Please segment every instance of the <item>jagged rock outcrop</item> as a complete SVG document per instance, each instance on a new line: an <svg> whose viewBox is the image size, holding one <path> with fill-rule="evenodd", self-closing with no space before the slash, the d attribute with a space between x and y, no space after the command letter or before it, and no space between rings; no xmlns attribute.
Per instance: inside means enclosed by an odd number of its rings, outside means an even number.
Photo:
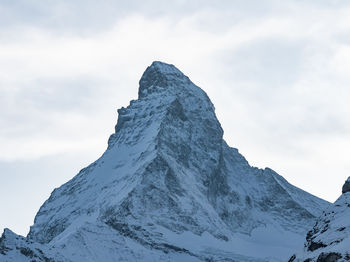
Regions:
<svg viewBox="0 0 350 262"><path fill-rule="evenodd" d="M61 262L66 261L59 253L53 249L51 249L46 246L29 240L21 236L17 235L10 230L9 229L5 229L0 239L0 262L9 262L13 261L20 262L28 262L26 261L35 262L56 262L60 261Z"/></svg>
<svg viewBox="0 0 350 262"><path fill-rule="evenodd" d="M350 178L348 178L343 187L343 194L338 198L336 202L323 212L316 222L312 229L307 233L304 251L292 257L289 261L298 261L321 262L350 261L350 192L348 189Z"/></svg>
<svg viewBox="0 0 350 262"><path fill-rule="evenodd" d="M107 261L286 261L294 249L302 245L303 236L328 203L293 186L272 170L251 167L237 149L229 147L223 139L223 131L216 117L214 107L207 95L174 66L160 62L154 62L141 77L138 99L131 101L129 106L118 110L119 115L114 134L109 137L107 151L96 161L82 170L73 179L53 191L50 197L41 207L25 240L59 253L62 261ZM12 262L5 253L0 259L5 258ZM2 238L5 246L8 240Z"/></svg>
<svg viewBox="0 0 350 262"><path fill-rule="evenodd" d="M343 194L349 192L350 192L350 176L345 182L342 188L342 192Z"/></svg>

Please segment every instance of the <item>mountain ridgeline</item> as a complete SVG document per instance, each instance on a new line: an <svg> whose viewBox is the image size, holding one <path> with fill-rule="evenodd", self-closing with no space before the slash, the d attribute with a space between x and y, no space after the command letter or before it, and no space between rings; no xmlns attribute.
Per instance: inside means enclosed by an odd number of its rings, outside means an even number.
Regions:
<svg viewBox="0 0 350 262"><path fill-rule="evenodd" d="M292 254L302 248L306 234L329 203L289 184L285 179L269 168L263 169L252 167L236 149L229 147L223 139L223 130L216 117L214 107L206 93L173 65L154 61L145 71L139 83L138 99L131 101L129 107L118 109L118 119L114 134L109 137L107 149L99 159L82 170L72 179L52 192L51 196L41 207L27 237L20 237L6 228L0 240L0 261L100 262L129 261L288 261Z"/></svg>

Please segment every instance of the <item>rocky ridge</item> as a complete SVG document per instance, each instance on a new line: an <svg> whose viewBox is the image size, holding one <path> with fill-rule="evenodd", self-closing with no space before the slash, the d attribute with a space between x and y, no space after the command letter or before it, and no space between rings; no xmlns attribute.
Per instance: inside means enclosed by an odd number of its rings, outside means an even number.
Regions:
<svg viewBox="0 0 350 262"><path fill-rule="evenodd" d="M350 261L350 219L349 221L350 213L350 176L346 181L342 189L342 194L335 202L335 203L329 206L316 221L316 222L312 229L307 233L304 250L301 252L292 256L289 261L323 262Z"/></svg>

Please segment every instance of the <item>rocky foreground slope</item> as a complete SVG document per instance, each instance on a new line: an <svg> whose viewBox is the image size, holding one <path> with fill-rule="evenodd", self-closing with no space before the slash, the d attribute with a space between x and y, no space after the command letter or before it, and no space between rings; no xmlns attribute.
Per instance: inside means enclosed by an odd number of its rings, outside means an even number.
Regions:
<svg viewBox="0 0 350 262"><path fill-rule="evenodd" d="M120 261L285 261L298 249L302 247L305 234L329 203L293 186L271 169L260 169L250 166L237 149L229 147L223 139L223 131L216 117L213 105L205 92L195 85L174 66L160 62L153 62L144 73L140 81L138 99L131 101L129 106L118 110L119 115L114 134L110 136L107 150L99 159L79 172L73 179L53 191L50 197L40 209L26 239L6 230L0 240L0 261L67 261L74 262L101 261L105 262Z"/></svg>
<svg viewBox="0 0 350 262"><path fill-rule="evenodd" d="M338 198L336 202L323 212L321 216L317 220L313 228L307 234L304 250L298 254L292 256L289 261L321 262L350 261L350 178L349 176L342 189L342 195Z"/></svg>

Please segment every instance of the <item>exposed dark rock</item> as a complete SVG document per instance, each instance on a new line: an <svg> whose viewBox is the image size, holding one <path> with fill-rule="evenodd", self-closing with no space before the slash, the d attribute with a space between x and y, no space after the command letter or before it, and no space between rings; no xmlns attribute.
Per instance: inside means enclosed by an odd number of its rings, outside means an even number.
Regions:
<svg viewBox="0 0 350 262"><path fill-rule="evenodd" d="M321 253L318 258L317 261L318 262L335 262L342 258L341 254L332 252L330 253Z"/></svg>
<svg viewBox="0 0 350 262"><path fill-rule="evenodd" d="M37 256L31 249L24 247L20 248L21 255L22 254L27 257L34 258L32 257L37 257Z"/></svg>
<svg viewBox="0 0 350 262"><path fill-rule="evenodd" d="M324 244L325 243L319 242L315 242L311 241L309 246L308 247L308 251L313 251L323 247L324 247L328 246Z"/></svg>
<svg viewBox="0 0 350 262"><path fill-rule="evenodd" d="M292 262L296 259L296 255L294 255L296 254L292 255L288 261L288 262Z"/></svg>
<svg viewBox="0 0 350 262"><path fill-rule="evenodd" d="M345 182L342 188L342 192L343 194L349 192L350 192L350 176Z"/></svg>

